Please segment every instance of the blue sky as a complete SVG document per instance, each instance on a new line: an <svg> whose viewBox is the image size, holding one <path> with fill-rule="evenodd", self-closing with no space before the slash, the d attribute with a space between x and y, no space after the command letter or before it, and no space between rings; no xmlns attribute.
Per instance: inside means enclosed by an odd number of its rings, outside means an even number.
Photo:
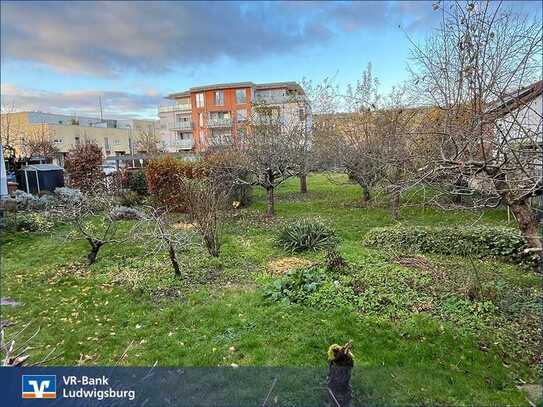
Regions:
<svg viewBox="0 0 543 407"><path fill-rule="evenodd" d="M269 82L308 79L318 82L328 76L334 76L340 85L355 82L370 61L385 90L407 78L406 68L409 52L407 34L417 41L422 41L436 25L440 14L432 9L432 2L392 1L370 2L215 2L211 3L141 2L70 2L2 2L1 6L1 79L3 103L15 103L19 109L47 111L86 115L96 114L98 110L98 96L102 98L106 114L111 117L154 117L156 106L166 94L205 84L242 81ZM541 15L541 5L538 1L506 4L528 14Z"/></svg>

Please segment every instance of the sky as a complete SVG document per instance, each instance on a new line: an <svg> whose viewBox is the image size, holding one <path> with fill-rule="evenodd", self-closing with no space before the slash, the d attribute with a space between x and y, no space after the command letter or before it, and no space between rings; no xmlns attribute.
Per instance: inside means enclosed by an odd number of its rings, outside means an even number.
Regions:
<svg viewBox="0 0 543 407"><path fill-rule="evenodd" d="M157 105L165 103L165 95L205 84L250 81L254 83L309 80L317 82L332 76L340 86L356 82L370 61L384 91L408 78L407 69L410 41L422 42L439 22L440 13L435 11L432 2L421 1L305 2L284 1L272 2L63 2L1 1L0 71L1 96L3 105L15 105L18 109L90 116L97 116L101 97L105 118L156 118ZM521 12L541 16L541 2L522 1L506 3Z"/></svg>

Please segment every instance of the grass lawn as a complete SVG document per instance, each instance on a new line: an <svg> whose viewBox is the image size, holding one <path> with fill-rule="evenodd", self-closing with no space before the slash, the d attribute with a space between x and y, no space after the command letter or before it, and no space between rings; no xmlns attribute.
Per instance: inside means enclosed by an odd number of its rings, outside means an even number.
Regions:
<svg viewBox="0 0 543 407"><path fill-rule="evenodd" d="M353 384L356 401L375 404L530 405L525 394L516 387L522 383L536 383L541 311L540 277L515 265L495 260L475 261L479 277L499 294L477 302L466 299L465 284L472 279L473 269L468 259L434 255L424 257L435 272L394 264L400 254L362 247L362 237L370 228L392 224L386 209L377 206L365 208L358 205L359 189L338 175L332 180L320 173L309 178L309 194L301 196L295 178L281 186L276 194L276 220L264 219L265 203L264 193L255 189L253 206L231 213L225 227L220 257L214 260L199 248L184 257L186 278L181 281L174 279L166 257L141 258L142 248L132 244L104 246L95 265L89 268L83 264L87 242L62 239L66 227L58 226L53 234L7 234L3 237L1 295L22 303L18 307L2 306L2 319L17 323L6 330L8 336L27 322L42 328L33 341L32 360L37 361L56 346L61 353L50 365L101 365L146 366L158 362L158 366L277 366L326 368L326 350L331 343L354 342L355 364ZM274 302L264 297L265 288L273 278L267 271L269 262L289 256L272 242L281 224L302 217L320 217L339 233L341 254L362 273L369 295L365 306L355 309L331 298L315 306ZM432 225L507 224L507 215L502 209L483 213L443 211L429 208L409 207L401 210L402 224ZM323 253L308 253L297 256L317 262L323 260Z"/></svg>

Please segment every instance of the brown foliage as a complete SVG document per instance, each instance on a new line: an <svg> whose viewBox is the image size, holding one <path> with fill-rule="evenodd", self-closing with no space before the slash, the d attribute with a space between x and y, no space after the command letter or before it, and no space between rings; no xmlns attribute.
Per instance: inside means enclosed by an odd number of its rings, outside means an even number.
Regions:
<svg viewBox="0 0 543 407"><path fill-rule="evenodd" d="M187 208L183 195L183 191L179 187L179 178L196 179L200 179L205 177L207 173L205 166L198 162L190 162L178 160L168 156L165 157L156 159L150 161L146 170L146 177L149 191L160 205L166 207L171 211L185 212Z"/></svg>
<svg viewBox="0 0 543 407"><path fill-rule="evenodd" d="M69 176L71 186L83 190L83 191L92 189L93 186L103 178L103 172L101 168L103 157L101 148L97 144L91 143L86 143L78 146L69 152L65 160L65 169Z"/></svg>

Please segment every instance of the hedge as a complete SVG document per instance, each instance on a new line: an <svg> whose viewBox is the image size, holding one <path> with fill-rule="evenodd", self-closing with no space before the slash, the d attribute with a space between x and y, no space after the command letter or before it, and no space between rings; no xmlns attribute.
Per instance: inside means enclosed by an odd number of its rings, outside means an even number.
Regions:
<svg viewBox="0 0 543 407"><path fill-rule="evenodd" d="M519 264L533 264L534 259L531 255L523 253L527 246L526 241L518 230L504 227L484 226L459 226L441 227L407 226L402 225L397 226L374 228L363 237L363 244L372 247L380 247L399 250L447 255L472 256L478 258L495 257Z"/></svg>

